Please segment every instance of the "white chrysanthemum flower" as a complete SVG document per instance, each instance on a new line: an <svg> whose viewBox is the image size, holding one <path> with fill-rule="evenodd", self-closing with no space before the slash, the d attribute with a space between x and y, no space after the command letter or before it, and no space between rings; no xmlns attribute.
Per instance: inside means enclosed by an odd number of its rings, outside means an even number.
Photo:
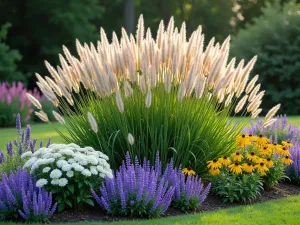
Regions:
<svg viewBox="0 0 300 225"><path fill-rule="evenodd" d="M111 170L109 172L105 173L106 177L109 177L107 178L112 179L113 178L113 174Z"/></svg>
<svg viewBox="0 0 300 225"><path fill-rule="evenodd" d="M73 163L72 166L73 167L75 171L82 172L84 169L85 168L77 163Z"/></svg>
<svg viewBox="0 0 300 225"><path fill-rule="evenodd" d="M66 174L66 176L70 178L74 176L74 172L72 171L68 171Z"/></svg>
<svg viewBox="0 0 300 225"><path fill-rule="evenodd" d="M30 158L24 165L23 168L27 168L32 166L37 160L37 158L35 157Z"/></svg>
<svg viewBox="0 0 300 225"><path fill-rule="evenodd" d="M90 169L91 174L96 175L98 175L98 172L96 167L95 166L91 166Z"/></svg>
<svg viewBox="0 0 300 225"><path fill-rule="evenodd" d="M77 162L72 158L71 157L68 161L69 164L72 164Z"/></svg>
<svg viewBox="0 0 300 225"><path fill-rule="evenodd" d="M42 170L43 173L47 173L52 169L50 167L46 167Z"/></svg>
<svg viewBox="0 0 300 225"><path fill-rule="evenodd" d="M90 177L92 175L90 171L88 169L84 169L81 173L83 173L81 174L87 177Z"/></svg>
<svg viewBox="0 0 300 225"><path fill-rule="evenodd" d="M73 156L74 154L75 153L71 150L69 149L65 149L61 151L61 153L66 155Z"/></svg>
<svg viewBox="0 0 300 225"><path fill-rule="evenodd" d="M90 162L91 164L96 165L98 164L98 160L93 156L88 156L86 157L89 164Z"/></svg>
<svg viewBox="0 0 300 225"><path fill-rule="evenodd" d="M48 183L49 182L45 179L40 179L36 182L36 186L38 187L42 187Z"/></svg>
<svg viewBox="0 0 300 225"><path fill-rule="evenodd" d="M53 153L48 152L44 154L43 153L42 158L46 159L53 158Z"/></svg>
<svg viewBox="0 0 300 225"><path fill-rule="evenodd" d="M69 143L71 144L65 145L69 148L79 148L81 147L73 143Z"/></svg>
<svg viewBox="0 0 300 225"><path fill-rule="evenodd" d="M58 158L62 158L62 154L60 153L54 153L53 156L53 158L58 159Z"/></svg>
<svg viewBox="0 0 300 225"><path fill-rule="evenodd" d="M28 157L30 157L34 154L30 151L26 151L28 152L23 153L21 157L21 159Z"/></svg>
<svg viewBox="0 0 300 225"><path fill-rule="evenodd" d="M51 182L52 185L58 185L59 183L59 179L55 178L56 179L52 179Z"/></svg>
<svg viewBox="0 0 300 225"><path fill-rule="evenodd" d="M61 178L60 180L59 178L58 184L60 187L64 187L65 186L68 184L68 180L65 178Z"/></svg>
<svg viewBox="0 0 300 225"><path fill-rule="evenodd" d="M62 166L62 170L67 172L72 170L72 166L69 164L65 164Z"/></svg>
<svg viewBox="0 0 300 225"><path fill-rule="evenodd" d="M56 163L57 167L61 168L66 164L67 164L69 163L65 160L60 159L60 161L59 159Z"/></svg>
<svg viewBox="0 0 300 225"><path fill-rule="evenodd" d="M62 176L62 172L58 169L54 169L50 174L50 178L55 179L56 178L60 178Z"/></svg>
<svg viewBox="0 0 300 225"><path fill-rule="evenodd" d="M102 166L97 166L97 170L101 173L105 173L103 172L105 171Z"/></svg>

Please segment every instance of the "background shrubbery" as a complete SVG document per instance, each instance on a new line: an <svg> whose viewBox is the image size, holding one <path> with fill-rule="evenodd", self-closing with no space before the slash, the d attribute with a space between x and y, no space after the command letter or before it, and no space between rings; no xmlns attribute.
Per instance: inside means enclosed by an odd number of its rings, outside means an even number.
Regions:
<svg viewBox="0 0 300 225"><path fill-rule="evenodd" d="M300 14L299 16L300 5L292 1L286 4L282 7L278 1L274 4L267 4L267 7L263 9L263 15L254 19L254 23L246 26L246 28L239 31L237 35L233 40L232 55L239 59L244 58L248 60L254 55L258 55L258 60L254 68L254 73L260 74L260 79L266 92L265 98L263 102L264 109L268 109L277 102L282 103L281 112L289 114L300 114L300 77L298 76L300 72Z"/></svg>

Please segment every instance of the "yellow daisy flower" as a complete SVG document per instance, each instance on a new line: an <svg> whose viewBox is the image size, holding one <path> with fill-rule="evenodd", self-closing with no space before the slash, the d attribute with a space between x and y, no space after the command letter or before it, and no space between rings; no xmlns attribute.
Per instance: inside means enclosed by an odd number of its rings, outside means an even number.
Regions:
<svg viewBox="0 0 300 225"><path fill-rule="evenodd" d="M291 142L287 141L282 141L282 143L286 148L293 147L293 144Z"/></svg>
<svg viewBox="0 0 300 225"><path fill-rule="evenodd" d="M289 156L285 156L285 157L281 159L281 163L282 162L285 164L289 165L293 163L293 160L290 159Z"/></svg>
<svg viewBox="0 0 300 225"><path fill-rule="evenodd" d="M208 164L208 166L207 167L211 169L218 169L222 167L222 164L216 160L212 160L207 162Z"/></svg>
<svg viewBox="0 0 300 225"><path fill-rule="evenodd" d="M189 168L184 168L182 171L183 173L188 175L188 176L192 175L196 175L196 172L194 170L193 171L191 167L187 167Z"/></svg>
<svg viewBox="0 0 300 225"><path fill-rule="evenodd" d="M252 173L254 169L253 165L250 163L244 163L242 166L244 171L248 173Z"/></svg>
<svg viewBox="0 0 300 225"><path fill-rule="evenodd" d="M268 168L274 167L273 166L274 164L272 160L270 159L272 158L266 158L268 159L264 159L263 161Z"/></svg>
<svg viewBox="0 0 300 225"><path fill-rule="evenodd" d="M256 142L257 138L257 136L253 136L252 134L249 134L248 137L250 141L255 142Z"/></svg>
<svg viewBox="0 0 300 225"><path fill-rule="evenodd" d="M279 154L286 156L290 156L290 153L286 147L282 147L280 153Z"/></svg>
<svg viewBox="0 0 300 225"><path fill-rule="evenodd" d="M267 174L265 173L269 171L269 170L265 164L264 162L260 162L259 164L255 165L255 167L260 174L261 176L265 176Z"/></svg>
<svg viewBox="0 0 300 225"><path fill-rule="evenodd" d="M270 140L262 135L261 133L257 138L256 141L259 146L265 146Z"/></svg>
<svg viewBox="0 0 300 225"><path fill-rule="evenodd" d="M220 170L218 169L210 169L209 172L212 176L219 175L220 174Z"/></svg>
<svg viewBox="0 0 300 225"><path fill-rule="evenodd" d="M253 162L258 163L260 160L258 156L256 156L254 152L252 152L246 156L247 159Z"/></svg>
<svg viewBox="0 0 300 225"><path fill-rule="evenodd" d="M261 148L259 152L260 155L263 156L271 156L272 155L272 151L269 147L265 146L266 147Z"/></svg>
<svg viewBox="0 0 300 225"><path fill-rule="evenodd" d="M242 167L243 166L239 165L239 163L235 162L237 163L232 164L228 166L230 169L230 171L236 174L241 174L242 172Z"/></svg>
<svg viewBox="0 0 300 225"><path fill-rule="evenodd" d="M247 146L251 144L249 137L245 136L247 135L242 134L242 135L237 137L238 145L238 146L243 147Z"/></svg>
<svg viewBox="0 0 300 225"><path fill-rule="evenodd" d="M243 158L244 158L240 152L235 152L237 153L234 153L231 155L232 159L236 161L241 162Z"/></svg>
<svg viewBox="0 0 300 225"><path fill-rule="evenodd" d="M278 154L280 154L282 146L283 145L280 145L276 143L273 143L268 145L271 150L273 150Z"/></svg>
<svg viewBox="0 0 300 225"><path fill-rule="evenodd" d="M226 166L230 165L231 161L227 156L222 157L224 158L219 158L219 160L218 161L225 166Z"/></svg>

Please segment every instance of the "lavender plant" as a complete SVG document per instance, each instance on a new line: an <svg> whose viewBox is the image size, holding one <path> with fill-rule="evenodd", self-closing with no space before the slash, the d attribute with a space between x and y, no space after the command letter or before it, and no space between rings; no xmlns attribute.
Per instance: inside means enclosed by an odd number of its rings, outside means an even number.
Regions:
<svg viewBox="0 0 300 225"><path fill-rule="evenodd" d="M263 135L273 140L273 142L281 143L283 141L298 142L300 141L300 128L292 124L288 125L288 119L286 115L281 115L276 117L277 119L278 120L271 125L267 127L262 127L263 121L260 119L258 117L255 123L251 122L251 126L244 129L243 132L247 134L258 135L262 134Z"/></svg>
<svg viewBox="0 0 300 225"><path fill-rule="evenodd" d="M98 196L94 190L91 191L98 204L106 210L110 214L116 215L117 214L121 215L157 217L164 213L173 201L174 207L184 210L196 209L200 207L203 202L206 198L210 188L210 183L204 190L204 185L197 176L193 177L190 176L186 179L180 168L176 169L173 168L173 160L171 160L164 171L158 154L156 153L155 166L151 167L150 162L145 159L141 165L136 157L134 165L131 161L129 153L127 151L125 164L124 160L114 179L106 179L100 188L100 196Z"/></svg>
<svg viewBox="0 0 300 225"><path fill-rule="evenodd" d="M300 184L300 143L295 143L293 147L290 148L291 158L293 161L293 163L286 168L286 172L287 176L291 179L291 181L296 183L299 184Z"/></svg>
<svg viewBox="0 0 300 225"><path fill-rule="evenodd" d="M29 222L36 221L46 221L55 212L56 208L56 202L52 207L52 195L42 189L35 187L36 179L31 177L25 170L19 169L15 172L12 172L8 175L4 174L0 183L0 220L3 221L12 220L16 220L20 218L20 217Z"/></svg>
<svg viewBox="0 0 300 225"><path fill-rule="evenodd" d="M133 165L130 160L129 153L126 153L126 163L123 162L120 168L115 174L115 178L111 179L106 178L104 183L100 187L100 191L101 195L99 197L93 189L91 191L97 203L106 210L108 214L117 215L124 215L134 217L158 217L166 211L171 203L172 198L175 190L175 186L170 186L166 176L161 177L159 173L150 167L150 163L145 160L143 165L139 164L137 160Z"/></svg>
<svg viewBox="0 0 300 225"><path fill-rule="evenodd" d="M16 171L17 169L18 168L23 166L25 162L21 157L22 154L29 151L34 152L37 146L38 147L42 147L43 146L43 142L41 141L38 146L37 145L37 139L31 139L31 129L30 125L27 125L25 130L22 130L21 118L20 114L17 114L16 119L16 139L13 141L9 141L6 145L6 153L0 150L0 180L1 178L1 174L6 173L10 173L10 171ZM51 141L50 137L46 145L49 146Z"/></svg>

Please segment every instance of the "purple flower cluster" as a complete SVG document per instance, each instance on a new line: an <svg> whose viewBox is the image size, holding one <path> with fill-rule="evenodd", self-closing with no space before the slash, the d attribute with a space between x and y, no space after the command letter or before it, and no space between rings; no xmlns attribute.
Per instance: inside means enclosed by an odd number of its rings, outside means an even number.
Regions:
<svg viewBox="0 0 300 225"><path fill-rule="evenodd" d="M267 137L272 139L275 142L279 143L284 140L287 141L296 142L300 141L300 128L296 126L292 125L288 125L288 119L286 115L279 115L281 116L277 116L277 121L270 126L265 128L262 127L263 121L260 119L258 117L256 123L251 122L251 126L242 131L246 134L259 135L261 134Z"/></svg>
<svg viewBox="0 0 300 225"><path fill-rule="evenodd" d="M186 179L180 168L178 169L174 169L172 159L163 172L161 161L160 161L158 152L157 154L154 167L151 167L150 162L145 159L141 165L136 158L134 164L131 162L129 153L127 151L126 158L126 162L123 161L122 165L115 175L114 179L105 178L105 182L100 187L100 196L98 196L94 190L91 190L94 197L98 204L110 214L116 215L117 214L124 215L157 217L165 212L173 201L181 205L180 208L184 210L192 208L198 208L205 199L210 189L210 183L204 190L202 181L197 177L189 177Z"/></svg>
<svg viewBox="0 0 300 225"><path fill-rule="evenodd" d="M51 209L52 201L52 196L47 192L35 186L36 180L31 177L25 170L19 169L15 173L11 171L10 175L4 174L0 183L0 220L11 220L18 219L20 215L24 220L29 221L44 221L50 217L54 213L56 209L56 203Z"/></svg>
<svg viewBox="0 0 300 225"><path fill-rule="evenodd" d="M8 82L3 82L5 83L0 83L0 104L4 106L5 107L0 107L2 108L1 113L5 114L6 111L8 113L6 120L12 117L11 113L12 114L19 112L25 117L22 118L26 121L28 120L33 112L32 104L27 98L26 93L29 93L39 100L43 100L44 97L41 95L37 89L30 91L23 87L23 84L20 82L17 83L13 82L11 86ZM6 121L6 125L12 125L8 123L10 121Z"/></svg>
<svg viewBox="0 0 300 225"><path fill-rule="evenodd" d="M8 172L7 173L16 168L11 168L12 164L16 165L16 167L21 166L22 166L21 158L20 158L23 153L29 151L34 152L36 148L37 143L37 139L31 139L31 130L30 125L27 125L26 129L22 131L21 119L20 114L17 114L16 119L16 128L17 138L13 141L8 142L6 145L6 150L7 154L5 155L0 149L0 162L1 170L0 174L4 172ZM6 168L2 168L4 163L9 164L6 170ZM46 148L50 145L51 140L49 137L48 142ZM42 147L43 143L41 140L39 147Z"/></svg>
<svg viewBox="0 0 300 225"><path fill-rule="evenodd" d="M297 183L300 184L300 143L294 143L294 146L290 148L291 158L293 161L293 163L291 165L287 166L286 171L287 174L292 181Z"/></svg>

